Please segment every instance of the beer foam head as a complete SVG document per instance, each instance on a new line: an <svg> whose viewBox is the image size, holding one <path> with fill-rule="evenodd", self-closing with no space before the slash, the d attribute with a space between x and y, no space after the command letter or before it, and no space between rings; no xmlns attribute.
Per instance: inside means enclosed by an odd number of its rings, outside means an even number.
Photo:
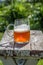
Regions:
<svg viewBox="0 0 43 65"><path fill-rule="evenodd" d="M30 29L29 25L23 24L22 25L16 26L14 26L14 31L16 32L20 32L29 31Z"/></svg>

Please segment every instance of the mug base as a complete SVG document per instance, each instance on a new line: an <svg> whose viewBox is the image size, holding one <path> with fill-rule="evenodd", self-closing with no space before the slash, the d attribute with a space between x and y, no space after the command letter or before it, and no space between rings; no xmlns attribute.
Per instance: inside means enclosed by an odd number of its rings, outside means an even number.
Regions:
<svg viewBox="0 0 43 65"><path fill-rule="evenodd" d="M14 42L14 46L15 50L17 50L23 47L29 43L30 42L21 42L23 43L19 42Z"/></svg>
<svg viewBox="0 0 43 65"><path fill-rule="evenodd" d="M29 43L29 41L25 42L18 42L14 41L14 43L19 44L25 44Z"/></svg>

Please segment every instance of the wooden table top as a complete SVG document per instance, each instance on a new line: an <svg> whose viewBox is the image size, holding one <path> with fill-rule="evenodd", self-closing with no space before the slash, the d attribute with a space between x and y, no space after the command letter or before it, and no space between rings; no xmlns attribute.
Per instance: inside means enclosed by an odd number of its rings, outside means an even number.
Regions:
<svg viewBox="0 0 43 65"><path fill-rule="evenodd" d="M36 50L43 51L43 33L39 30L31 30L30 33L31 34L30 37L30 42L27 44L22 45L20 46L16 44L14 47L14 45L13 38L9 37L7 33L7 32L6 30L3 36L1 41L0 42L0 50L31 50L29 51L34 50ZM9 31L10 35L12 34L12 31Z"/></svg>

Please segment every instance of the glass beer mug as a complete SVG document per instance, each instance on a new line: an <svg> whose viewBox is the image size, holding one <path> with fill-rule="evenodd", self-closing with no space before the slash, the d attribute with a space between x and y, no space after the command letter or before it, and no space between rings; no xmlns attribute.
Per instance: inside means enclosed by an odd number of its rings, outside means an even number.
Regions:
<svg viewBox="0 0 43 65"><path fill-rule="evenodd" d="M28 43L30 40L30 26L29 19L27 18L25 19L19 19L15 20L14 24L9 24L7 28L7 34L8 32L9 34L8 29L9 31L9 27L14 26L13 33L12 31L13 35L11 36L10 34L8 35L12 37L13 37L14 41L15 42L21 44Z"/></svg>

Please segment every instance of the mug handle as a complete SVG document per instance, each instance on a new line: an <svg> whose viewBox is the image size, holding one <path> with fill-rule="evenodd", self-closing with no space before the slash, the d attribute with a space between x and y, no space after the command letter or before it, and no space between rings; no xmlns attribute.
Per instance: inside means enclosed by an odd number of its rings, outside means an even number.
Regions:
<svg viewBox="0 0 43 65"><path fill-rule="evenodd" d="M14 27L14 24L9 24L7 27L7 33L9 37L13 38L14 36L13 37L14 30L9 30L9 27L12 26ZM11 34L12 34L12 35L11 36Z"/></svg>

